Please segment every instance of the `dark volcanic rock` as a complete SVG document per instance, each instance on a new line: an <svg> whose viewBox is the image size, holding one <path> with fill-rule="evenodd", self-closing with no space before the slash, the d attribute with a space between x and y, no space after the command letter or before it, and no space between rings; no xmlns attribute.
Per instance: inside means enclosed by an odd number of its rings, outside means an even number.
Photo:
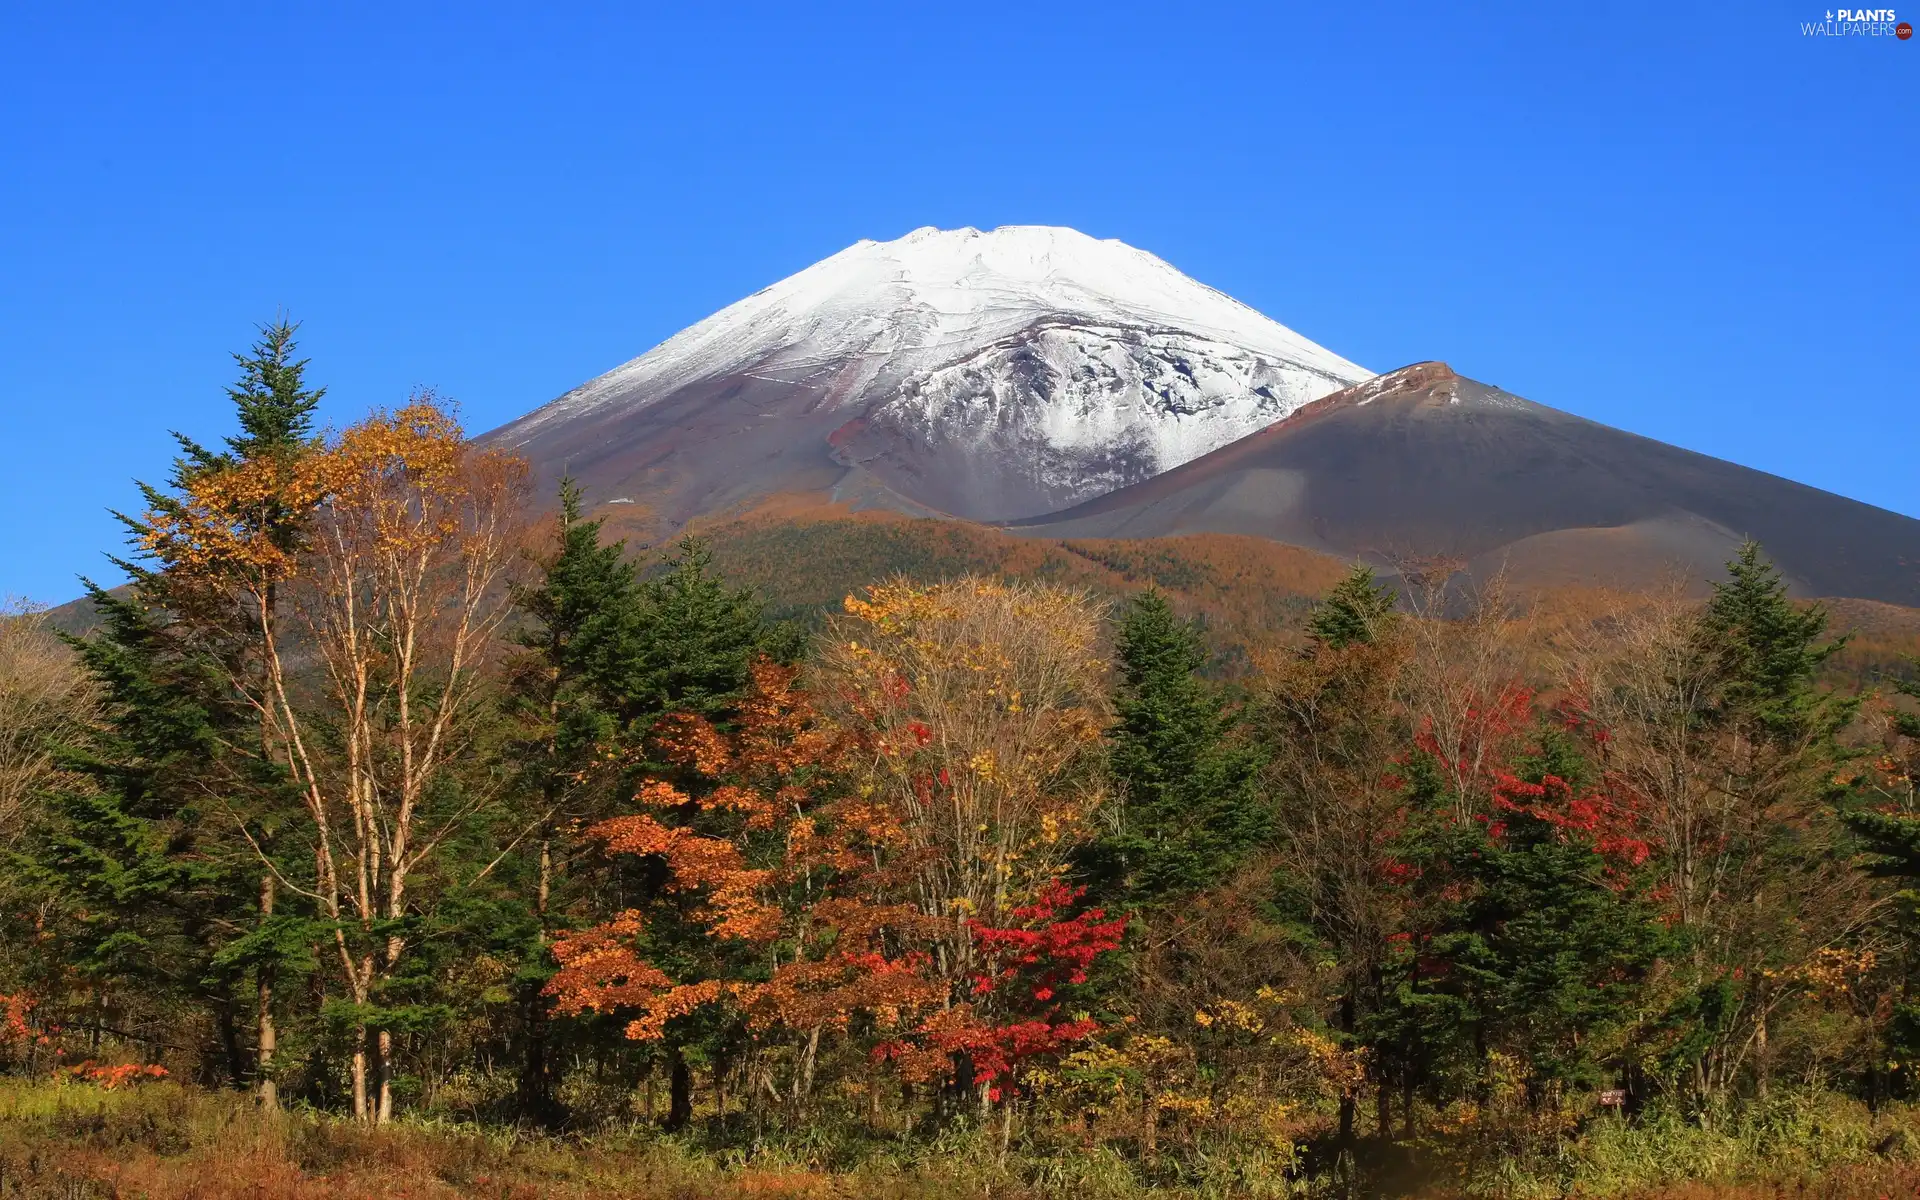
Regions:
<svg viewBox="0 0 1920 1200"><path fill-rule="evenodd" d="M1421 363L1327 396L1264 430L1156 477L1055 514L1015 523L1013 528L1053 537L1146 537L1199 532L1251 534L1342 555L1386 562L1449 556L1482 571L1504 564L1532 580L1640 586L1675 568L1697 576L1714 570L1744 537L1755 538L1803 594L1857 597L1920 606L1920 520L1573 416L1457 375L1441 363Z"/></svg>

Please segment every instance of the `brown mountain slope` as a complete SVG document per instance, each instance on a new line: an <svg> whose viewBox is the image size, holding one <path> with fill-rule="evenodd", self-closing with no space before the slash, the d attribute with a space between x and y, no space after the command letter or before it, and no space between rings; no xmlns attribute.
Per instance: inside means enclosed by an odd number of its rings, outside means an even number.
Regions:
<svg viewBox="0 0 1920 1200"><path fill-rule="evenodd" d="M926 581L974 573L1050 579L1118 601L1150 583L1168 593L1178 609L1207 623L1212 644L1230 669L1247 663L1253 654L1299 637L1312 606L1347 569L1342 559L1267 539L1236 534L1192 534L1140 539L1048 539L955 520L923 519L817 503L804 496L786 496L732 517L696 522L688 529L708 540L720 570L731 580L752 585L767 598L771 613L812 625L864 585L894 576ZM1906 674L1920 649L1920 610L1865 600L1824 600L1832 616L1831 630L1853 638L1828 671L1834 681L1850 684L1875 680L1888 672ZM1559 634L1604 623L1650 598L1634 586L1568 582L1538 584L1511 577L1510 599L1531 617L1526 624L1542 639L1543 655ZM637 546L660 527L624 505L600 509L610 536L631 536Z"/></svg>
<svg viewBox="0 0 1920 1200"><path fill-rule="evenodd" d="M1503 565L1523 584L1643 586L1676 569L1696 578L1711 574L1745 536L1759 540L1801 594L1854 597L1920 606L1920 521L1572 416L1459 376L1441 363L1422 363L1334 394L1249 437L1159 476L1051 515L1013 523L1009 528L1034 536L1135 538L1206 532L1259 536L1337 555L1383 561L1446 556L1485 572Z"/></svg>
<svg viewBox="0 0 1920 1200"><path fill-rule="evenodd" d="M810 503L803 497L783 497L732 517L694 522L686 530L708 540L719 568L730 579L759 588L775 614L809 620L867 584L896 576L929 581L971 573L1050 579L1116 599L1151 583L1170 593L1180 607L1207 620L1230 642L1255 643L1300 627L1309 608L1347 569L1342 559L1254 537L1208 534L1152 539L1051 539L1022 537L985 525ZM662 526L647 515L614 505L594 511L606 519L606 536L629 536L636 545L658 536Z"/></svg>

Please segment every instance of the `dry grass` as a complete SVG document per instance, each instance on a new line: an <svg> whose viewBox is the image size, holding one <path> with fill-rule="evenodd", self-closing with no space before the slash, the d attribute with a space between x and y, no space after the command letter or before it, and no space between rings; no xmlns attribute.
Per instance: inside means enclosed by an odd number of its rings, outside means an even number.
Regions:
<svg viewBox="0 0 1920 1200"><path fill-rule="evenodd" d="M643 1132L567 1141L500 1130L403 1122L377 1130L332 1117L295 1113L269 1119L236 1094L211 1094L167 1082L112 1094L81 1085L15 1084L0 1083L0 1197L72 1200L133 1196L159 1200L237 1200L242 1197L299 1200L450 1200L473 1197L525 1200L548 1197L605 1200L705 1200L726 1197L796 1198L839 1197L885 1200L1037 1195L1000 1176L964 1182L950 1168L837 1175L769 1154L766 1162L725 1162Z"/></svg>
<svg viewBox="0 0 1920 1200"><path fill-rule="evenodd" d="M376 1131L336 1118L298 1112L270 1120L236 1094L212 1094L168 1083L111 1093L85 1086L0 1081L0 1198L7 1200L85 1200L142 1197L152 1200L372 1200L396 1196L413 1200L574 1198L600 1200L717 1200L726 1196L768 1200L957 1200L1070 1196L1114 1200L1151 1196L1333 1196L1333 1190L1297 1191L1281 1179L1241 1179L1236 1171L1147 1183L1113 1155L1002 1162L966 1139L872 1160L866 1167L830 1170L789 1147L753 1155L707 1151L643 1131L570 1140L461 1126L402 1122ZM1656 1186L1576 1184L1570 1193L1534 1185L1478 1191L1479 1196L1542 1198L1561 1195L1609 1200L1904 1200L1920 1195L1920 1168L1908 1163L1870 1161L1775 1172L1769 1182L1685 1182ZM1465 1200L1458 1192L1395 1193L1402 1200Z"/></svg>
<svg viewBox="0 0 1920 1200"><path fill-rule="evenodd" d="M1883 1165L1841 1168L1818 1179L1791 1182L1722 1184L1690 1183L1650 1192L1636 1193L1627 1200L1906 1200L1920 1195L1920 1169L1906 1166Z"/></svg>

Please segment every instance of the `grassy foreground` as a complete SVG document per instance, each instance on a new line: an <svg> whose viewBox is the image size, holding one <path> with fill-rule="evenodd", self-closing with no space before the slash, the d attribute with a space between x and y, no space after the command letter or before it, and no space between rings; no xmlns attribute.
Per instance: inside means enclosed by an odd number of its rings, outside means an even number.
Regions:
<svg viewBox="0 0 1920 1200"><path fill-rule="evenodd" d="M241 1097L163 1083L109 1092L84 1085L0 1082L0 1197L223 1199L229 1197L360 1198L571 1197L696 1200L712 1197L833 1197L857 1200L982 1197L1327 1196L1346 1194L1331 1184L1287 1180L1223 1163L1169 1179L1146 1179L1117 1155L1096 1150L1042 1158L999 1155L994 1140L961 1132L935 1143L874 1153L859 1163L832 1162L844 1148L786 1143L723 1151L641 1130L565 1139L501 1130L407 1121L377 1131L313 1113L266 1119ZM1677 1123L1589 1134L1551 1174L1519 1169L1519 1157L1474 1180L1470 1191L1434 1183L1412 1190L1366 1187L1354 1194L1442 1200L1466 1196L1605 1196L1628 1200L1760 1200L1765 1196L1881 1200L1920 1196L1920 1116L1906 1109L1874 1119L1848 1105L1787 1104L1761 1120L1713 1134ZM1455 1154L1434 1147L1436 1172Z"/></svg>

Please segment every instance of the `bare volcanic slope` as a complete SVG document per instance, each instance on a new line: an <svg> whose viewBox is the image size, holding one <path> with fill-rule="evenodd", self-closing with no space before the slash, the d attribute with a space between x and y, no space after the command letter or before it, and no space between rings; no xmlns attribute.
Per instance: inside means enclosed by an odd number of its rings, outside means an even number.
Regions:
<svg viewBox="0 0 1920 1200"><path fill-rule="evenodd" d="M599 503L628 499L670 527L777 493L823 493L836 502L999 521L1050 512L1147 478L1244 436L1371 374L1140 250L1062 228L1020 226L987 231L921 229L892 242L863 241L694 325L645 354L486 436L523 452L546 479L570 471Z"/></svg>
<svg viewBox="0 0 1920 1200"><path fill-rule="evenodd" d="M1139 538L1203 532L1250 534L1335 554L1390 563L1406 558L1450 557L1481 571L1503 564L1529 584L1642 586L1677 567L1697 576L1712 573L1744 536L1758 540L1801 593L1920 606L1920 520L1585 420L1457 375L1443 363L1421 363L1371 380L1305 406L1277 424L1171 471L1055 514L1013 523L1019 531L1049 537Z"/></svg>

